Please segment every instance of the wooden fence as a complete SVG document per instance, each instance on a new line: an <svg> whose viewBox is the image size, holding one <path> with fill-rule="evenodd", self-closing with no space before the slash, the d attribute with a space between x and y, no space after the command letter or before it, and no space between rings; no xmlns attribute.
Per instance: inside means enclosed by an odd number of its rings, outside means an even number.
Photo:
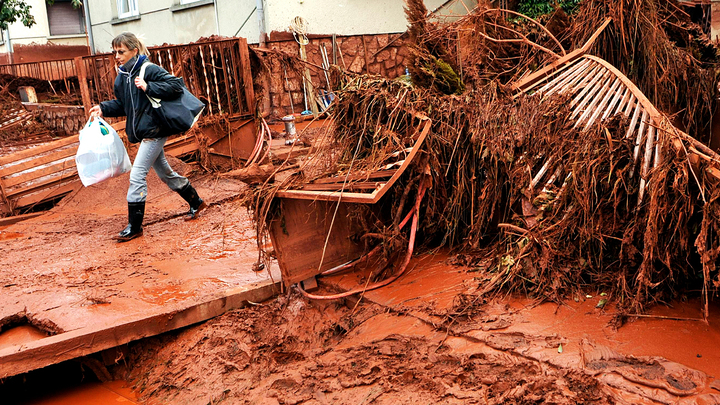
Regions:
<svg viewBox="0 0 720 405"><path fill-rule="evenodd" d="M57 60L4 65L0 65L0 73L21 77L29 77L41 80L61 80L77 76L76 67L75 63L73 59L64 59L62 60Z"/></svg>
<svg viewBox="0 0 720 405"><path fill-rule="evenodd" d="M245 38L231 38L199 43L153 47L149 48L151 61L161 66L174 75L183 78L188 89L206 104L204 115L224 115L230 118L253 116L255 101L247 42ZM108 53L75 58L76 69L79 73L80 89L86 110L101 101L114 99L113 86L117 73L112 55Z"/></svg>

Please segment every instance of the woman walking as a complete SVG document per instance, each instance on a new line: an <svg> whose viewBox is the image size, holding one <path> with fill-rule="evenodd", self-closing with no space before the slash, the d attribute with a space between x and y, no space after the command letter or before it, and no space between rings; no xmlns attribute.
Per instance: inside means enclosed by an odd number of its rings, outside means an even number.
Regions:
<svg viewBox="0 0 720 405"><path fill-rule="evenodd" d="M196 218L200 210L207 206L191 185L188 179L176 173L167 162L163 148L168 137L150 113L151 107L147 96L164 100L172 100L183 94L183 84L182 80L170 74L163 68L149 62L147 58L148 52L143 43L132 33L124 32L113 39L112 44L113 52L119 71L114 84L115 100L105 101L91 108L91 117L112 117L127 116L126 133L131 143L140 143L130 174L130 186L127 194L128 208L128 225L114 238L120 242L129 241L143 234L142 224L144 216L147 193L147 175L152 167L163 182L190 204L190 209L185 218L187 220ZM139 77L141 66L147 62L143 78Z"/></svg>

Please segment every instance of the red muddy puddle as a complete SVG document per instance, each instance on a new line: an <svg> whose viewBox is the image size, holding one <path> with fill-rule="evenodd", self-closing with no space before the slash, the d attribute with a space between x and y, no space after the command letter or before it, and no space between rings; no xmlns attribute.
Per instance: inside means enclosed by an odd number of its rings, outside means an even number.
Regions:
<svg viewBox="0 0 720 405"><path fill-rule="evenodd" d="M136 396L125 381L112 381L114 382L101 383L97 382L85 383L79 386L50 394L46 397L30 401L26 405L99 405L122 404L129 405L138 404Z"/></svg>
<svg viewBox="0 0 720 405"><path fill-rule="evenodd" d="M612 307L603 310L596 307L602 297L594 296L589 299L584 299L577 303L573 301L561 306L553 303L547 303L532 307L530 301L518 299L506 300L512 309L517 311L515 321L507 330L535 334L556 334L568 338L569 342L564 347L564 354L570 355L579 352L579 342L583 339L588 339L609 347L621 353L636 356L659 356L704 372L714 378L720 378L720 305L716 302L711 307L709 323L702 321L701 301L697 298L684 302L673 302L671 306L657 305L647 312L646 317L629 319L624 325L616 329L610 326L614 311Z"/></svg>
<svg viewBox="0 0 720 405"><path fill-rule="evenodd" d="M48 336L45 332L31 325L21 325L9 329L1 333L0 334L0 351L5 348L17 345L26 344L26 343L42 339Z"/></svg>
<svg viewBox="0 0 720 405"><path fill-rule="evenodd" d="M672 302L670 306L657 305L649 309L644 317L631 318L617 330L611 324L615 310L610 304L603 308L597 308L598 303L607 297L594 291L558 306L553 303L534 305L533 301L523 298L503 296L480 307L484 314L480 322L489 322L465 328L470 336L489 336L495 331L545 336L556 335L564 339L562 353L558 353L559 347L546 348L547 356L553 357L552 363L572 365L580 361L580 345L584 338L626 355L639 356L658 356L704 372L712 378L720 378L720 301L711 302L709 323L702 321L702 304L697 298L681 302ZM401 311L407 311L417 317L437 324L444 312L453 307L455 297L461 293L472 294L477 288L476 272L449 264L449 256L443 253L413 258L405 275L390 285L364 294L364 299ZM341 290L362 288L366 281L361 271L321 278L322 284L329 284Z"/></svg>

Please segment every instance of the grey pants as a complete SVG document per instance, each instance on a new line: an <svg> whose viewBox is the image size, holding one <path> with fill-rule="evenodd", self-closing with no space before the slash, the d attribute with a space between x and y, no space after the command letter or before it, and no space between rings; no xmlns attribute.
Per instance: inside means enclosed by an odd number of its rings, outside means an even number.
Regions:
<svg viewBox="0 0 720 405"><path fill-rule="evenodd" d="M147 197L147 183L146 178L151 167L154 169L160 179L172 190L177 192L189 183L188 179L176 173L170 166L164 154L164 147L167 137L152 139L146 139L141 142L130 173L130 184L126 199L130 203L144 202Z"/></svg>

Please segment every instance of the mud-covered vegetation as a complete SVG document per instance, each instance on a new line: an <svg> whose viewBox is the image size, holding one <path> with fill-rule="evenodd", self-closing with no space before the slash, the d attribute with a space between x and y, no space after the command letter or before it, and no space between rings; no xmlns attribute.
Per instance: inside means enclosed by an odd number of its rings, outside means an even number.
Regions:
<svg viewBox="0 0 720 405"><path fill-rule="evenodd" d="M413 64L409 67L411 83L358 75L340 76L338 100L332 112L336 124L333 148L321 151L293 182L302 182L328 174L377 170L386 157L408 145L407 132L417 114L433 119L432 130L423 148L424 153L389 195L394 224L381 223L368 232L385 235L381 241L408 240L409 234L396 225L413 210L411 202L422 197L419 236L426 249L444 245L464 254L468 265L490 256L493 263L485 268L479 295L500 290L518 291L542 299L561 300L579 286L591 284L612 291L611 296L624 311L640 311L650 303L671 299L688 287L702 290L707 301L720 285L715 265L720 249L720 191L706 169L718 162L715 154L702 162L691 161L686 149L669 146L679 137L677 130L657 130L657 144L666 153L646 175L633 158L635 139L627 139L628 118L622 114L584 131L575 128L567 96L537 97L513 91L512 84L585 43L609 16L612 20L589 52L610 62L637 85L660 112L673 116L673 122L695 139L681 138L692 144L707 143L715 93L717 50L675 2L584 0L570 16L560 9L542 19L547 26L512 11L492 9L482 3L465 18L445 25L430 22L422 1L407 1ZM539 185L532 178L552 161L550 180ZM259 197L258 212L266 216L270 207Z"/></svg>

